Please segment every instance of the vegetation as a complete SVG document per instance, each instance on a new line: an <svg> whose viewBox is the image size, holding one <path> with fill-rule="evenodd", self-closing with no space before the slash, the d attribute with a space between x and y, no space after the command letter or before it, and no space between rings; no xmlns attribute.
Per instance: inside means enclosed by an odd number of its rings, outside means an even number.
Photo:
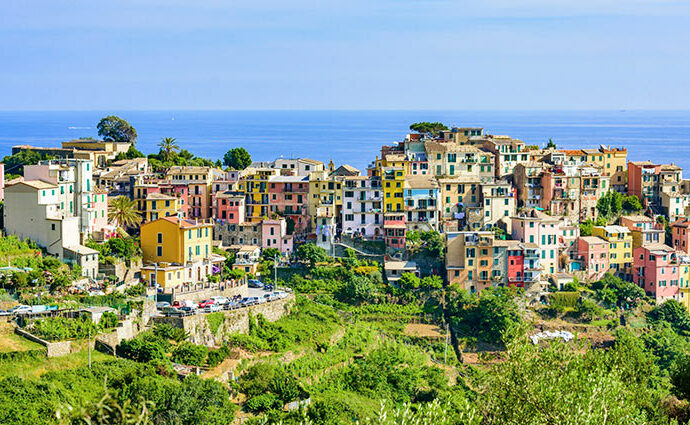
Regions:
<svg viewBox="0 0 690 425"><path fill-rule="evenodd" d="M231 168L235 170L243 170L250 166L252 162L250 154L244 148L240 147L231 149L224 155L223 160L224 165Z"/></svg>
<svg viewBox="0 0 690 425"><path fill-rule="evenodd" d="M597 203L597 209L600 215L606 218L614 217L622 213L635 213L641 211L643 208L639 199L633 195L623 195L618 192L612 191L608 191L605 195L600 198Z"/></svg>
<svg viewBox="0 0 690 425"><path fill-rule="evenodd" d="M555 149L557 148L556 144L553 140L552 138L549 138L548 142L546 146L546 149Z"/></svg>
<svg viewBox="0 0 690 425"><path fill-rule="evenodd" d="M52 159L52 157L45 154L29 150L23 150L10 156L5 156L2 161L5 166L5 180L11 180L12 176L23 175L25 165L35 165L43 160Z"/></svg>
<svg viewBox="0 0 690 425"><path fill-rule="evenodd" d="M120 196L109 201L108 212L109 221L117 226L128 227L132 227L140 223L142 219L138 211L135 201L125 196Z"/></svg>
<svg viewBox="0 0 690 425"><path fill-rule="evenodd" d="M165 161L169 161L172 154L177 152L180 149L177 143L175 138L165 137L157 144L160 149L160 154L164 159Z"/></svg>
<svg viewBox="0 0 690 425"><path fill-rule="evenodd" d="M77 339L84 339L89 336L94 337L105 330L116 327L118 324L117 316L109 312L103 314L99 323L93 323L88 315L85 314L76 319L61 317L51 317L37 320L28 327L28 331L41 338L50 341L57 341Z"/></svg>
<svg viewBox="0 0 690 425"><path fill-rule="evenodd" d="M131 126L128 122L121 118L113 115L101 119L97 125L98 135L102 137L104 141L123 143L130 143L133 145L136 143L137 135L135 128Z"/></svg>
<svg viewBox="0 0 690 425"><path fill-rule="evenodd" d="M142 255L141 249L140 245L136 239L129 237L123 238L111 238L101 244L91 240L86 242L86 246L99 252L99 261L105 263L113 263L115 258L123 260L131 260Z"/></svg>
<svg viewBox="0 0 690 425"><path fill-rule="evenodd" d="M296 252L296 256L299 261L303 262L308 264L310 268L314 268L317 263L321 263L329 261L330 259L326 250L311 243L306 243L299 246Z"/></svg>
<svg viewBox="0 0 690 425"><path fill-rule="evenodd" d="M418 122L410 125L409 129L418 133L431 133L435 134L442 130L449 130L443 123L437 122Z"/></svg>
<svg viewBox="0 0 690 425"><path fill-rule="evenodd" d="M126 152L122 152L118 153L114 159L116 161L127 159L144 158L145 156L142 152L138 151L134 146L135 145L131 145Z"/></svg>

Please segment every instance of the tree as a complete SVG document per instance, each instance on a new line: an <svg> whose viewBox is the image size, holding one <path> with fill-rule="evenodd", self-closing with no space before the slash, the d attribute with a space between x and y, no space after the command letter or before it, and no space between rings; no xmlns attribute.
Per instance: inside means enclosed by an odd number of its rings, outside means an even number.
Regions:
<svg viewBox="0 0 690 425"><path fill-rule="evenodd" d="M162 138L158 145L163 156L165 161L170 161L171 155L179 150L179 146L177 143L175 138L167 137Z"/></svg>
<svg viewBox="0 0 690 425"><path fill-rule="evenodd" d="M306 243L299 246L296 253L298 260L309 263L309 265L312 269L316 264L316 263L328 261L330 258L327 252L324 248L319 247L312 243Z"/></svg>
<svg viewBox="0 0 690 425"><path fill-rule="evenodd" d="M134 145L136 143L137 135L135 128L131 126L128 122L123 119L113 115L101 119L97 126L98 131L98 135L102 137L104 141L123 143L130 143Z"/></svg>
<svg viewBox="0 0 690 425"><path fill-rule="evenodd" d="M340 296L341 300L350 303L356 303L370 301L376 289L370 280L364 276L352 276L347 281L341 292Z"/></svg>
<svg viewBox="0 0 690 425"><path fill-rule="evenodd" d="M13 155L4 157L2 162L5 166L6 177L10 174L23 175L23 170L25 165L37 165L41 160L50 159L48 156L31 150L23 150Z"/></svg>
<svg viewBox="0 0 690 425"><path fill-rule="evenodd" d="M623 196L622 205L623 209L627 211L633 212L637 212L642 211L643 207L638 197L634 195Z"/></svg>
<svg viewBox="0 0 690 425"><path fill-rule="evenodd" d="M556 149L557 147L555 143L552 138L549 138L549 140L546 146L547 149Z"/></svg>
<svg viewBox="0 0 690 425"><path fill-rule="evenodd" d="M197 345L190 342L182 342L173 350L171 359L175 362L187 365L201 366L205 363L208 352L208 348L203 345Z"/></svg>
<svg viewBox="0 0 690 425"><path fill-rule="evenodd" d="M443 123L439 122L418 122L410 125L409 128L411 130L420 133L437 133L442 130L449 130Z"/></svg>
<svg viewBox="0 0 690 425"><path fill-rule="evenodd" d="M282 256L281 255L280 251L276 248L266 248L262 251L261 255L261 259L264 261L274 261L276 257L280 258Z"/></svg>
<svg viewBox="0 0 690 425"><path fill-rule="evenodd" d="M673 386L674 393L678 396L685 399L690 399L690 355L685 354L676 360L671 370L671 383Z"/></svg>
<svg viewBox="0 0 690 425"><path fill-rule="evenodd" d="M414 290L419 288L421 284L421 279L413 273L407 272L403 273L397 283L400 288L408 290Z"/></svg>
<svg viewBox="0 0 690 425"><path fill-rule="evenodd" d="M125 196L120 196L110 201L108 209L108 213L110 220L110 222L118 226L127 227L131 227L139 224L142 220L137 209L135 201Z"/></svg>
<svg viewBox="0 0 690 425"><path fill-rule="evenodd" d="M682 304L675 300L670 299L656 306L647 314L651 322L667 322L677 331L690 331L690 315L687 310Z"/></svg>
<svg viewBox="0 0 690 425"><path fill-rule="evenodd" d="M228 151L224 156L223 160L223 164L236 170L243 170L249 166L252 162L251 156L245 149L240 147L241 148L234 148Z"/></svg>
<svg viewBox="0 0 690 425"><path fill-rule="evenodd" d="M115 158L116 161L125 159L144 158L145 156L143 153L138 150L137 150L133 145L129 147L127 151L123 153L123 152L118 153Z"/></svg>

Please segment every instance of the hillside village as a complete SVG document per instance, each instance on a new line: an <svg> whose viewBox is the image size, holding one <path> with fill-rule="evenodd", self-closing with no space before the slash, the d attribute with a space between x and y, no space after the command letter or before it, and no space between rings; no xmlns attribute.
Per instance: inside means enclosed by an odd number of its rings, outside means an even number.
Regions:
<svg viewBox="0 0 690 425"><path fill-rule="evenodd" d="M140 375L194 394L211 393L214 400L196 406L207 416L186 415L180 423L280 423L348 423L377 413L380 390L393 409L407 402L415 406L411 417L389 416L393 424L440 408L470 419L443 423L518 423L487 421L487 412L467 401L508 400L538 385L510 389L500 370L540 375L540 340L579 341L594 350L584 356L617 355L639 338L655 356L647 366L661 377L652 398L666 407L628 403L626 394L616 403L622 416L658 423L690 417L678 372L690 345L690 183L677 165L628 160L626 147L597 146L585 140L581 149L560 149L555 141L526 142L475 127L447 127L440 123L414 123L401 141L380 148L365 171L331 161L279 157L272 161L255 162L244 148L231 148L221 161L196 157L171 138L161 139L159 152L147 156L136 149L136 131L125 121L111 115L99 123L100 137L64 141L60 147L15 146L0 166L4 235L0 243L0 357L9 378L18 370L57 383L75 368L102 362L103 374ZM573 380L547 386L552 391L575 389L581 358L576 348L562 359ZM55 410L74 399L43 393ZM383 381L364 388L365 371L380 373ZM135 395L154 401L152 388L136 387ZM555 414L562 418L581 405L576 400ZM673 349L650 342L653 337L673 342ZM163 397L150 413L161 420ZM548 414L527 409L519 414L535 417ZM109 363L116 356L132 363ZM616 361L634 361L622 354ZM7 415L25 415L12 408ZM138 405L126 414L138 415ZM410 375L398 376L400 366ZM116 382L113 393L123 395Z"/></svg>

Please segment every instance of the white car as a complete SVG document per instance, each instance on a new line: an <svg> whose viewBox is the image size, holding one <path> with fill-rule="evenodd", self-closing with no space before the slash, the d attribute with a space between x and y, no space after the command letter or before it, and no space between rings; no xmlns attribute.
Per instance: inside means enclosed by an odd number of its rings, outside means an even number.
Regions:
<svg viewBox="0 0 690 425"><path fill-rule="evenodd" d="M223 305L228 303L229 302L228 298L221 296L213 296L209 298L212 299L213 299L215 303L216 304Z"/></svg>
<svg viewBox="0 0 690 425"><path fill-rule="evenodd" d="M215 303L211 304L210 304L205 307L204 308L204 312L210 313L211 312L217 312L222 310L222 308L221 304Z"/></svg>
<svg viewBox="0 0 690 425"><path fill-rule="evenodd" d="M274 291L272 294L275 299L283 299L288 297L288 293L284 291Z"/></svg>
<svg viewBox="0 0 690 425"><path fill-rule="evenodd" d="M267 299L263 297L256 297L257 299L257 304L267 303Z"/></svg>

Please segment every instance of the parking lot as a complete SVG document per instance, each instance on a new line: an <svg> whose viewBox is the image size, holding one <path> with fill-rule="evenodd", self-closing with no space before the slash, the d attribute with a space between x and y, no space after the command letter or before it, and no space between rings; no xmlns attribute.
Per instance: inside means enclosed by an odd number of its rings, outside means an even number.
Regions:
<svg viewBox="0 0 690 425"><path fill-rule="evenodd" d="M220 310L214 309L208 311L204 308L201 307L188 310L186 314L170 313L169 307L164 307L162 308L157 306L157 316L183 316L197 314L204 314L216 311L223 311L234 310L248 307L252 305L256 305L258 304L243 305L239 305L234 301L232 308L221 308ZM267 291L261 288L257 288L247 287L247 294L245 298L250 298L255 297L263 300L265 295L278 291L284 292L282 289ZM193 303L197 305L204 300L198 300ZM272 302L277 299L270 299L265 302Z"/></svg>

